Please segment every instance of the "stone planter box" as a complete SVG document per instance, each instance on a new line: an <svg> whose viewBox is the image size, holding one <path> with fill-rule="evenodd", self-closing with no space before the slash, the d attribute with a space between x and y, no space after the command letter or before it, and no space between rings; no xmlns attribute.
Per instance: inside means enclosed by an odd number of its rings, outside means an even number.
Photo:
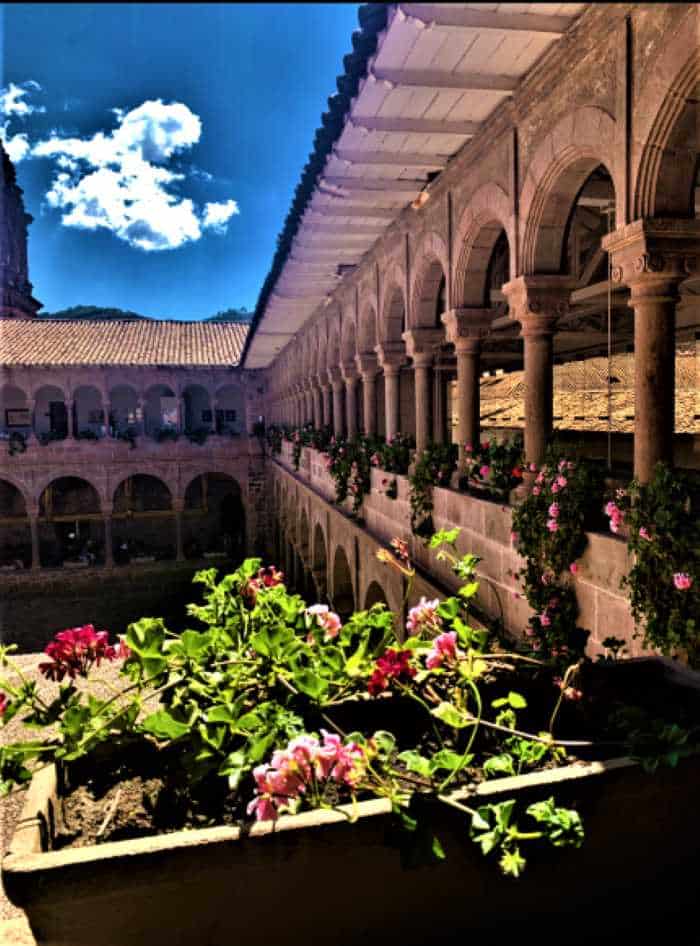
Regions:
<svg viewBox="0 0 700 946"><path fill-rule="evenodd" d="M696 860L700 846L700 809L697 803L700 758L692 757L650 776L629 759L621 758L486 783L479 787L478 804L513 796L526 803L555 793L559 803L576 802L584 820L586 839L582 849L530 851L527 871L518 881L500 876L495 862L485 859L468 836L466 816L442 805L435 812L435 826L448 856L445 862L412 870L402 866L399 849L386 843L391 821L388 801L376 800L359 803L354 825L335 811L316 811L282 818L274 830L270 824L255 824L248 837L229 827L193 830L76 849L51 851L52 836L62 814L53 767L38 773L29 789L24 811L3 864L3 882L11 902L25 910L39 946L283 946L295 944L421 944L470 942L480 929L498 932L498 943L508 930L537 929L537 942L579 943L587 926L599 943L601 930L643 919L645 908L657 919L666 908L677 913L695 897Z"/></svg>

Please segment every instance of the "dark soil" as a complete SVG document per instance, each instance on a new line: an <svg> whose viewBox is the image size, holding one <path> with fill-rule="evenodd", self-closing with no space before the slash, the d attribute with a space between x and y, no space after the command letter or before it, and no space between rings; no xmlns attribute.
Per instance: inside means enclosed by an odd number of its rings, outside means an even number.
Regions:
<svg viewBox="0 0 700 946"><path fill-rule="evenodd" d="M178 745L160 750L147 741L134 739L120 746L110 745L69 767L63 791L63 826L56 836L55 848L78 847L163 833L219 825L248 826L245 808L253 793L253 778L244 779L234 793L224 778L212 777L191 788L178 765ZM628 754L627 735L629 729L660 719L692 728L700 716L700 689L668 685L663 665L650 661L586 665L576 683L586 695L579 703L563 702L554 731L557 738L598 741L596 748L571 748L565 764ZM431 730L425 730L425 717L415 703L394 699L339 707L333 710L334 721L345 731L389 729L396 735L400 748L415 747L428 756L437 749ZM514 688L527 697L528 709L518 712L518 728L535 733L546 729L558 693L549 674L526 672L516 686L509 676L506 687L498 674L483 682L481 690L486 717L493 718L490 701ZM480 736L478 750L481 756L502 751L499 747L500 735L487 730ZM452 787L473 785L483 778L482 769L466 769ZM547 769L560 764L547 759L538 768ZM338 798L332 801L342 803L350 799Z"/></svg>

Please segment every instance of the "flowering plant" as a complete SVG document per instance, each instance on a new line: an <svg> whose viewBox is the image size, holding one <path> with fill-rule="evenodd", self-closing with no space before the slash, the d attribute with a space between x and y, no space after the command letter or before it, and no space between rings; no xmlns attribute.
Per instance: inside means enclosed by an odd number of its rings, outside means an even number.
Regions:
<svg viewBox="0 0 700 946"><path fill-rule="evenodd" d="M571 578L578 570L577 560L586 547L585 523L592 496L600 493L599 477L594 468L580 460L572 461L550 449L546 461L540 469L530 464L530 472L536 476L531 493L513 512L513 543L527 563L515 576L522 580L525 597L534 612L526 631L534 650L543 655L566 658L570 654L581 654L585 646L587 632L577 627L578 608Z"/></svg>
<svg viewBox="0 0 700 946"><path fill-rule="evenodd" d="M378 467L389 473L404 475L408 473L411 457L411 453L415 448L415 439L397 432L388 442L380 443L371 457L372 466Z"/></svg>
<svg viewBox="0 0 700 946"><path fill-rule="evenodd" d="M658 464L648 485L633 479L627 490L617 490L606 506L611 531L616 532L624 521L628 532L628 548L633 557L633 565L628 575L623 578L622 585L629 590L632 613L642 632L644 645L659 648L665 655L682 648L687 651L691 662L697 664L700 659L700 529L689 480L663 464Z"/></svg>
<svg viewBox="0 0 700 946"><path fill-rule="evenodd" d="M486 488L499 496L503 496L522 482L524 469L522 440L518 438L500 441L492 437L477 445L465 444L466 475L469 482Z"/></svg>
<svg viewBox="0 0 700 946"><path fill-rule="evenodd" d="M283 435L283 427L276 425L272 425L267 428L265 436L271 455L274 456L280 454L282 445Z"/></svg>
<svg viewBox="0 0 700 946"><path fill-rule="evenodd" d="M433 533L431 512L433 508L432 486L448 487L457 462L457 445L430 443L416 460L413 474L409 476L410 490L409 497L411 509L411 526L414 533L428 536Z"/></svg>

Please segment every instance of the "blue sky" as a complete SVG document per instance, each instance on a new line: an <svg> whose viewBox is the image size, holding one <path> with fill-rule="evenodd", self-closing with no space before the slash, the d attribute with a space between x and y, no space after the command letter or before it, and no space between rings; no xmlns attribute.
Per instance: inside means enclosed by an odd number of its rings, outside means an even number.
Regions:
<svg viewBox="0 0 700 946"><path fill-rule="evenodd" d="M30 275L37 296L49 312L77 304L113 306L155 317L200 318L232 306L253 309L317 128L357 26L357 4L5 4L2 9L2 58L0 73L0 128L14 158L28 211L34 215L29 244Z"/></svg>

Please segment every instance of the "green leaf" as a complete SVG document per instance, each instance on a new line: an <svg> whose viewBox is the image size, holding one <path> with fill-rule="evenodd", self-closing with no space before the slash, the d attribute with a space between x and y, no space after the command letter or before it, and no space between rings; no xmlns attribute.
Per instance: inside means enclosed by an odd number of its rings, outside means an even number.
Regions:
<svg viewBox="0 0 700 946"><path fill-rule="evenodd" d="M476 595L480 586L480 582L476 581L472 581L460 587L458 592L461 597L468 599Z"/></svg>
<svg viewBox="0 0 700 946"><path fill-rule="evenodd" d="M141 725L144 730L150 733L160 740L176 740L190 731L190 725L177 720L165 710L159 710L146 718Z"/></svg>
<svg viewBox="0 0 700 946"><path fill-rule="evenodd" d="M460 729L474 723L473 719L464 715L453 705L444 701L431 711L434 716L447 725Z"/></svg>
<svg viewBox="0 0 700 946"><path fill-rule="evenodd" d="M433 755L432 759L432 763L434 770L446 770L451 772L458 771L471 762L473 758L472 754L463 755L448 749L442 749Z"/></svg>
<svg viewBox="0 0 700 946"><path fill-rule="evenodd" d="M179 642L185 655L192 659L198 659L206 650L210 642L210 638L208 633L203 633L192 630L185 630L180 637Z"/></svg>
<svg viewBox="0 0 700 946"><path fill-rule="evenodd" d="M526 861L521 855L519 850L516 845L512 850L504 851L503 855L499 863L502 873L507 876L512 876L516 878L520 876L526 866Z"/></svg>
<svg viewBox="0 0 700 946"><path fill-rule="evenodd" d="M328 681L309 670L297 670L294 674L292 679L297 689L314 700L318 700L325 695L328 689Z"/></svg>
<svg viewBox="0 0 700 946"><path fill-rule="evenodd" d="M415 750L407 750L402 752L398 755L398 759L403 762L408 770L416 773L426 778L432 777L433 767L431 760L423 756Z"/></svg>
<svg viewBox="0 0 700 946"><path fill-rule="evenodd" d="M483 768L484 774L488 777L493 777L505 775L512 776L516 774L513 763L513 759L511 755L507 753L503 753L491 757L484 763Z"/></svg>
<svg viewBox="0 0 700 946"><path fill-rule="evenodd" d="M396 748L396 738L390 731L379 730L374 733L372 737L377 747L379 754L386 756L390 755Z"/></svg>
<svg viewBox="0 0 700 946"><path fill-rule="evenodd" d="M220 704L211 708L207 715L207 722L216 723L214 722L225 723L233 726L239 722L233 707L224 704Z"/></svg>

